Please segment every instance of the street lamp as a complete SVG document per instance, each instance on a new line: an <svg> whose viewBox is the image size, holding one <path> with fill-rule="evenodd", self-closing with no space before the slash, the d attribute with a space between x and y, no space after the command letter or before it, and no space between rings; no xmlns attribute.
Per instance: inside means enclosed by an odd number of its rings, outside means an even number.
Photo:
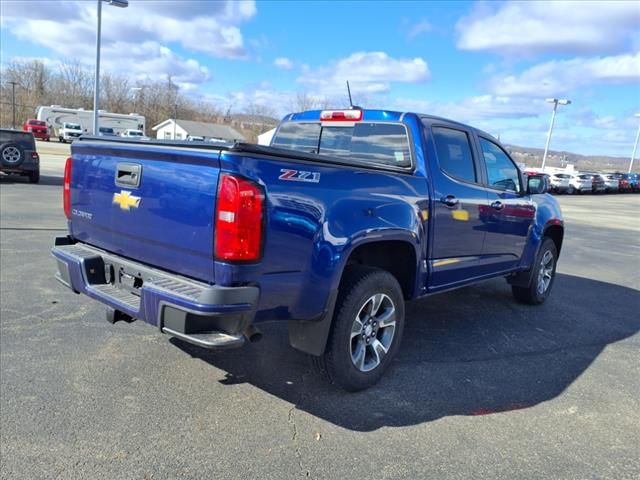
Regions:
<svg viewBox="0 0 640 480"><path fill-rule="evenodd" d="M640 125L639 123L634 145L634 146L631 157L628 173L631 173L635 157L638 144L640 137ZM634 116L640 118L640 113L635 113Z"/></svg>
<svg viewBox="0 0 640 480"><path fill-rule="evenodd" d="M563 99L550 98L545 100L548 103L553 103L554 105L549 129L546 142L541 168L544 169L552 132L554 125L555 118L558 105L567 105L571 104L571 100Z"/></svg>
<svg viewBox="0 0 640 480"><path fill-rule="evenodd" d="M128 0L97 0L97 21L96 44L96 55L95 78L94 86L93 113L93 134L98 135L99 101L99 91L100 69L100 54L101 32L101 26L102 4L103 1L110 5L122 8L126 8L128 5Z"/></svg>
<svg viewBox="0 0 640 480"><path fill-rule="evenodd" d="M137 109L138 103L138 98L143 87L131 87L130 90L131 92L135 92L134 95L134 113L138 113Z"/></svg>

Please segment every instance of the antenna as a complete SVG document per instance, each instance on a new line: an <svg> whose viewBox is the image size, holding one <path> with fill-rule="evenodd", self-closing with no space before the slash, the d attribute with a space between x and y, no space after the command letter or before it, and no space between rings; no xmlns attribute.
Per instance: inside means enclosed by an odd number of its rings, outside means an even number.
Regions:
<svg viewBox="0 0 640 480"><path fill-rule="evenodd" d="M351 107L353 110L353 105L352 100L350 88L349 82L347 79L346 83L348 92L349 100L350 109Z"/></svg>

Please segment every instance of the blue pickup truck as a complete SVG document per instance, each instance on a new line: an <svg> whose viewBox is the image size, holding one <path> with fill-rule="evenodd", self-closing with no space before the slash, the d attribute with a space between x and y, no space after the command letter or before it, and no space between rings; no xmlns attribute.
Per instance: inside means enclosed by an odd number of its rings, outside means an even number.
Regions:
<svg viewBox="0 0 640 480"><path fill-rule="evenodd" d="M487 133L460 123L417 113L354 109L311 111L287 115L277 129L270 146L171 141L141 141L89 136L74 142L64 173L64 210L68 220L68 235L56 238L52 252L58 267L57 279L76 293L82 293L107 305L108 320L141 319L169 335L206 348L234 348L259 337L258 323L276 320L288 322L290 345L311 355L318 370L342 388L353 391L367 388L380 378L401 345L406 301L496 277L506 277L517 301L532 304L544 303L552 288L565 228L558 204L548 193L545 176L524 177L500 143Z"/></svg>

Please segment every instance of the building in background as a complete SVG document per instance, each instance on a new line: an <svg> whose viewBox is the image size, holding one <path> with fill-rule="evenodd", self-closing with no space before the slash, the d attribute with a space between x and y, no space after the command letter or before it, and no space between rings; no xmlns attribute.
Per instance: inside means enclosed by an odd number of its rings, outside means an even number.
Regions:
<svg viewBox="0 0 640 480"><path fill-rule="evenodd" d="M192 121L177 119L168 119L151 128L156 132L156 139L167 139L186 140L200 137L207 141L219 141L232 142L237 141L241 142L246 140L242 134L233 128L227 125Z"/></svg>
<svg viewBox="0 0 640 480"><path fill-rule="evenodd" d="M258 136L258 142L256 142L260 145L266 145L266 146L270 145L272 139L275 133L276 129L277 128L273 128L259 135Z"/></svg>

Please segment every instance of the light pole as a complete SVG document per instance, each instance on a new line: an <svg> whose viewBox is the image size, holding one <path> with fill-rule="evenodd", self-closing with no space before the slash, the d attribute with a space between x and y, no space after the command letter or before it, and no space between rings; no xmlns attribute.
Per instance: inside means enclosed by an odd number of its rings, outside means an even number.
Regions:
<svg viewBox="0 0 640 480"><path fill-rule="evenodd" d="M549 146L555 119L557 109L558 105L567 105L571 104L571 100L563 99L550 98L545 101L554 104L551 120L546 142L541 168L544 169Z"/></svg>
<svg viewBox="0 0 640 480"><path fill-rule="evenodd" d="M15 129L16 127L16 110L15 91L15 87L18 83L14 81L10 81L7 83L11 84L12 88L12 128Z"/></svg>
<svg viewBox="0 0 640 480"><path fill-rule="evenodd" d="M633 163L635 158L637 148L640 137L640 124L639 124L632 153L629 166L628 173L632 172ZM637 113L633 116L640 118L640 113Z"/></svg>
<svg viewBox="0 0 640 480"><path fill-rule="evenodd" d="M102 2L104 1L110 5L122 8L126 8L128 5L128 0L97 0L97 20L96 43L96 53L95 76L94 86L93 113L93 134L98 135L99 101L99 91L100 69L100 55L101 33Z"/></svg>
<svg viewBox="0 0 640 480"><path fill-rule="evenodd" d="M134 112L132 113L138 113L137 109L138 103L138 98L143 87L131 87L130 90L131 92L135 92L134 95Z"/></svg>

